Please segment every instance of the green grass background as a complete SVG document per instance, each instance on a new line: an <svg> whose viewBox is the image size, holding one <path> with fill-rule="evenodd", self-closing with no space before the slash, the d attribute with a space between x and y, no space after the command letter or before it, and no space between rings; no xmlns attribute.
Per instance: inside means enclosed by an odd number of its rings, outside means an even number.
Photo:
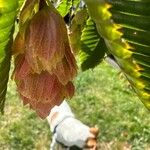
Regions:
<svg viewBox="0 0 150 150"><path fill-rule="evenodd" d="M98 139L98 142L101 150L146 150L150 149L150 114L149 112L140 101L127 82L124 78L123 75L109 65L104 62L98 66L94 69L79 74L75 81L76 89L76 93L72 100L69 101L70 104L77 117L85 123L90 126L96 126L99 128L100 132ZM49 127L47 122L38 118L34 112L27 107L23 107L21 102L17 95L15 85L13 81L9 81L8 91L6 104L5 111L5 115L0 117L0 150L48 150L51 138Z"/></svg>

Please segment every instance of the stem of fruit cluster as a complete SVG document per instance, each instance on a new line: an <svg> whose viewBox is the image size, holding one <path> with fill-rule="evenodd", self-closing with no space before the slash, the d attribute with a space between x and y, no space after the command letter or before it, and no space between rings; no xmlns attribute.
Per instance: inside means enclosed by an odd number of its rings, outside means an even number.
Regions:
<svg viewBox="0 0 150 150"><path fill-rule="evenodd" d="M40 0L39 6L39 10L40 10L46 5L46 1L44 0Z"/></svg>

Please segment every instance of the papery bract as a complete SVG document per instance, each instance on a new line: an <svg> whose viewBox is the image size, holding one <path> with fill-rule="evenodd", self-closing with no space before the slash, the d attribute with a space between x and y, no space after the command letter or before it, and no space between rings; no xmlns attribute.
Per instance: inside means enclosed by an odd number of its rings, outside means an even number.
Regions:
<svg viewBox="0 0 150 150"><path fill-rule="evenodd" d="M67 32L64 21L60 15L51 9L47 6L46 6L36 14L31 21L28 28L28 32L26 34L26 48L25 50L27 55L27 59L31 66L34 70L35 72L39 73L43 70L46 70L51 73L52 68L55 68L57 63L61 61L65 54L65 48L69 48L70 51L70 47L68 47L68 41Z"/></svg>
<svg viewBox="0 0 150 150"><path fill-rule="evenodd" d="M59 104L66 98L71 98L74 93L74 87L71 81L77 74L77 68L75 59L71 51L68 39L66 26L62 18L59 14L53 7L54 6L49 7L45 4L33 17L28 23L23 34L19 32L14 43L14 47L13 47L15 54L15 68L13 73L13 77L16 82L18 91L22 99L24 104L29 104L30 108L34 109L41 118L45 118L49 113L52 107Z"/></svg>
<svg viewBox="0 0 150 150"><path fill-rule="evenodd" d="M31 108L32 108L37 111L38 114L43 118L45 118L48 114L52 107L53 107L60 104L64 98L64 97L69 98L70 98L74 95L71 93L74 93L74 87L70 81L67 85L62 85L58 80L58 78L54 75L55 74L51 75L47 72L43 72L40 74L31 74L22 80L20 80L17 84L19 93L21 93L21 95L23 98L25 104L28 103L30 104ZM48 109L44 110L46 109L41 107L44 106ZM41 105L41 106L38 105L42 104Z"/></svg>

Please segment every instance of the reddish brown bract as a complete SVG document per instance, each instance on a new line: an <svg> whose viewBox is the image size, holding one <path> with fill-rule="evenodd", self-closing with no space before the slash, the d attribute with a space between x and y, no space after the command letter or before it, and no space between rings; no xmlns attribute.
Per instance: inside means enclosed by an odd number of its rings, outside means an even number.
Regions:
<svg viewBox="0 0 150 150"><path fill-rule="evenodd" d="M64 98L71 98L74 93L74 87L71 81L77 74L77 68L75 59L69 45L66 27L64 22L62 18L56 10L52 7L44 6L40 11L36 13L28 24L25 31L25 35L19 35L19 32L14 44L14 52L16 53L15 60L15 69L13 75L17 85L18 90L23 100L24 104L29 104L32 109L34 109L41 118L45 118L49 113L52 107L58 105L62 102ZM24 39L24 41L21 40Z"/></svg>

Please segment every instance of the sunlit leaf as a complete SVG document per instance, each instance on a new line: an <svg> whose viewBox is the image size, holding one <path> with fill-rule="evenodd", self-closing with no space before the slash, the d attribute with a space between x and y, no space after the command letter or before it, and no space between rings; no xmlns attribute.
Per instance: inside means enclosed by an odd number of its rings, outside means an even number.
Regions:
<svg viewBox="0 0 150 150"><path fill-rule="evenodd" d="M81 39L81 48L80 57L82 70L86 70L90 68L93 68L101 62L104 57L105 53L107 50L104 40L102 39L98 33L94 22L90 19L88 19L85 27L82 32Z"/></svg>
<svg viewBox="0 0 150 150"><path fill-rule="evenodd" d="M16 0L0 0L0 111L3 112L5 100L5 97L7 89L7 84L9 76L10 63L11 53L11 46L13 38L14 25L17 9L18 5L18 1Z"/></svg>
<svg viewBox="0 0 150 150"><path fill-rule="evenodd" d="M90 0L85 0L88 7L89 12L92 18L96 24L98 32L103 37L108 48L110 52L114 55L117 62L134 89L145 105L150 110L150 70L149 72L150 66L150 30L149 32L150 24L150 0L140 0L136 1L128 0L95 0L94 2Z"/></svg>
<svg viewBox="0 0 150 150"><path fill-rule="evenodd" d="M69 27L70 35L69 33L70 43L71 47L74 53L74 54L78 54L79 51L81 47L80 45L81 39L82 31L84 28L86 24L86 22L88 18L88 16L87 9L83 8L85 9L81 9L77 11L71 22L70 29Z"/></svg>

